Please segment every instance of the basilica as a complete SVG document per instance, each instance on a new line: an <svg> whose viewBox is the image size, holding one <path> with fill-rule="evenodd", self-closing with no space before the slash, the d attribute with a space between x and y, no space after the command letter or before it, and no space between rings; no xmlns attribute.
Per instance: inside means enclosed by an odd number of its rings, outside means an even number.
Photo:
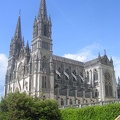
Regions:
<svg viewBox="0 0 120 120"><path fill-rule="evenodd" d="M77 61L59 56L53 55L52 46L52 23L51 18L47 16L46 0L41 0L40 7L38 12L38 16L34 19L33 32L33 37L31 43L31 48L28 43L24 44L24 38L22 38L21 29L21 18L19 15L14 36L11 40L9 54L8 63L5 80L5 89L4 87L5 97L10 92L15 92L17 91L22 92L26 92L28 95L42 99L54 99L58 101L59 105L68 105L86 103L101 101L113 100L117 99L117 91L115 75L114 67L112 58L109 59L104 51L104 55L98 54L97 58L87 62L83 62Z"/></svg>

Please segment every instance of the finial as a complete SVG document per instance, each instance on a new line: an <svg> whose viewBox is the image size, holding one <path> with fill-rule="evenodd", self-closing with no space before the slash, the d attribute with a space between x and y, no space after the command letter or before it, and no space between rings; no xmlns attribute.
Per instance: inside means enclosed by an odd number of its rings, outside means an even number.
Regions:
<svg viewBox="0 0 120 120"><path fill-rule="evenodd" d="M113 65L113 60L111 56L110 61Z"/></svg>
<svg viewBox="0 0 120 120"><path fill-rule="evenodd" d="M106 55L106 50L104 50L104 55Z"/></svg>
<svg viewBox="0 0 120 120"><path fill-rule="evenodd" d="M101 58L100 51L98 54L98 60L100 63Z"/></svg>
<svg viewBox="0 0 120 120"><path fill-rule="evenodd" d="M99 51L98 55L99 59L101 57L100 53Z"/></svg>
<svg viewBox="0 0 120 120"><path fill-rule="evenodd" d="M21 16L21 8L19 11L19 16Z"/></svg>

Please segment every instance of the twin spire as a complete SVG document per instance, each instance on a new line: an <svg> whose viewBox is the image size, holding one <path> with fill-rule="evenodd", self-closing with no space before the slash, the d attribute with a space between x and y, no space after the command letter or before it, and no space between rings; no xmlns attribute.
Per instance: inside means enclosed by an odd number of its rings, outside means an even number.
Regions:
<svg viewBox="0 0 120 120"><path fill-rule="evenodd" d="M38 18L47 19L47 15L46 2L45 0L41 0L40 7L38 14ZM19 15L17 23L15 32L14 37L18 39L22 40L21 26L21 23L20 12Z"/></svg>
<svg viewBox="0 0 120 120"><path fill-rule="evenodd" d="M40 6L38 14L38 18L39 19L35 18L34 25L34 31L35 37L40 36L45 36L50 38L51 36L51 22L50 18L48 19L47 15L46 2L45 0L41 0ZM9 51L13 51L14 49L14 54L18 53L18 55L22 47L24 47L24 39L22 38L21 25L21 19L20 12L19 10L19 14L16 27L13 39L11 41L11 47L10 49L12 49ZM13 43L15 43L15 45L13 48ZM26 47L28 48L29 44L28 46L28 42ZM41 20L44 21L40 23ZM41 24L43 25L40 25Z"/></svg>

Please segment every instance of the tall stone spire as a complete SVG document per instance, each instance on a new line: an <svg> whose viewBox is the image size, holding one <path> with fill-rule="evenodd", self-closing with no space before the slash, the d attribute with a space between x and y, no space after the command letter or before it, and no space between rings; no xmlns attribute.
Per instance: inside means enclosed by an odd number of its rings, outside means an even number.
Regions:
<svg viewBox="0 0 120 120"><path fill-rule="evenodd" d="M29 50L29 44L27 40L26 49Z"/></svg>
<svg viewBox="0 0 120 120"><path fill-rule="evenodd" d="M30 50L28 40L25 48L25 63L27 64L29 62L30 56Z"/></svg>
<svg viewBox="0 0 120 120"><path fill-rule="evenodd" d="M51 39L51 35L52 33L51 29L52 25L51 18L47 16L47 15L46 1L45 0L41 0L40 6L38 14L38 18L35 17L33 28L33 41L39 36L43 36Z"/></svg>
<svg viewBox="0 0 120 120"><path fill-rule="evenodd" d="M47 15L46 2L45 0L41 0L39 11L38 15L38 19L42 18L43 19L47 19Z"/></svg>
<svg viewBox="0 0 120 120"><path fill-rule="evenodd" d="M20 15L19 15L17 23L15 32L14 36L17 40L18 39L22 40L21 27L21 20Z"/></svg>
<svg viewBox="0 0 120 120"><path fill-rule="evenodd" d="M11 48L10 49L11 53L10 56L14 56L12 55L16 56L17 59L19 55L19 53L20 51L23 43L21 31L21 20L20 15L19 15L17 23L15 32L12 43L11 44Z"/></svg>

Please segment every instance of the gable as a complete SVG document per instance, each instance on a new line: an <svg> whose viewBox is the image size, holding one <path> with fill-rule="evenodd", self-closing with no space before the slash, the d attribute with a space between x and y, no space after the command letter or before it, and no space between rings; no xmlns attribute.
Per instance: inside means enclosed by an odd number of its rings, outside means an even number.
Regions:
<svg viewBox="0 0 120 120"><path fill-rule="evenodd" d="M104 55L101 59L101 63L105 65L111 65L111 63L107 56L108 55Z"/></svg>

